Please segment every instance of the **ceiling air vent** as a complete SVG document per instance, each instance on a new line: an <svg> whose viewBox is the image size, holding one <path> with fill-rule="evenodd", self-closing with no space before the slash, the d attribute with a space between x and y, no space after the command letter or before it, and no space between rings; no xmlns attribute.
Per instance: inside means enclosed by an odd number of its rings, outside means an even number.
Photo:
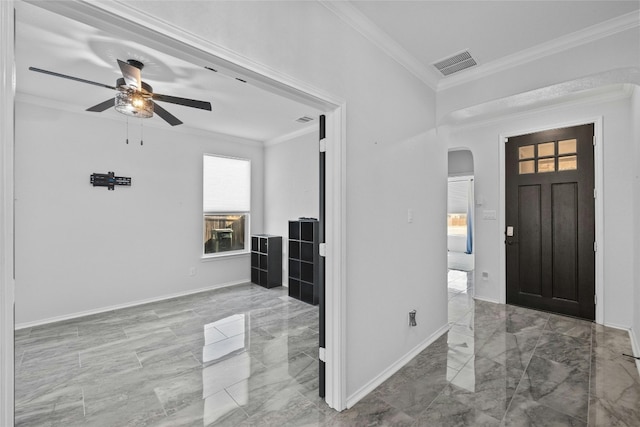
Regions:
<svg viewBox="0 0 640 427"><path fill-rule="evenodd" d="M312 121L313 119L312 117L304 116L295 120L296 122L301 123L306 123Z"/></svg>
<svg viewBox="0 0 640 427"><path fill-rule="evenodd" d="M478 64L476 62L468 51L465 51L445 59L433 64L444 76L447 76L457 72L468 68Z"/></svg>

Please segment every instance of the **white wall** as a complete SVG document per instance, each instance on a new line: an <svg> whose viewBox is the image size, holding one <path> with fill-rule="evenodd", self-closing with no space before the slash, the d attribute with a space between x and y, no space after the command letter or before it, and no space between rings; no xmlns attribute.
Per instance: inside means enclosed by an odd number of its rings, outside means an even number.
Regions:
<svg viewBox="0 0 640 427"><path fill-rule="evenodd" d="M201 134L188 134L185 129L172 129L163 124L144 124L144 146L139 145L139 125L130 125L130 145L125 145L125 120L109 120L92 113L77 114L20 102L16 104L15 184L16 204L16 321L18 325L212 287L249 280L249 256L245 255L202 261L202 155L207 153L249 158L252 162L252 228L262 229L263 209L263 151L260 144ZM132 178L132 187L116 187L114 191L89 185L90 174L109 172ZM190 268L196 268L196 276L189 276Z"/></svg>
<svg viewBox="0 0 640 427"><path fill-rule="evenodd" d="M628 231L633 225L633 196L631 183L638 169L631 153L635 151L632 136L632 121L629 94L619 93L626 98L604 102L592 101L539 110L528 114L500 118L484 124L470 125L453 129L447 139L450 146L468 146L473 153L475 165L475 181L476 197L482 197L484 204L476 209L475 233L476 261L476 297L498 302L501 292L499 280L500 266L500 250L503 243L503 231L499 227L499 220L482 220L482 210L497 210L499 218L505 214L500 211L500 171L503 166L499 161L499 135L512 136L537 130L557 127L565 123L581 121L585 122L602 116L604 133L604 172L604 204L604 241L598 244L604 251L604 313L604 322L609 325L630 328L633 317L633 303L629 296L633 294L634 272L634 235ZM482 271L489 272L489 281L482 280Z"/></svg>
<svg viewBox="0 0 640 427"><path fill-rule="evenodd" d="M635 237L634 256L635 261L634 264L635 269L633 281L634 289L634 319L632 328L632 332L636 346L636 351L640 351L640 262L636 262L640 256L640 119L640 87L636 85L631 101L631 121L633 125L633 137L635 149L634 194L633 233ZM635 355L640 356L640 354Z"/></svg>
<svg viewBox="0 0 640 427"><path fill-rule="evenodd" d="M448 152L448 176L452 177L457 176L467 175L472 176L474 171L473 157L471 151L464 149L456 149Z"/></svg>
<svg viewBox="0 0 640 427"><path fill-rule="evenodd" d="M446 223L446 149L430 131L435 124L435 93L318 2L127 2L126 4L200 37L346 101L346 198L346 344L347 397L353 397L370 387L389 367L446 325ZM418 327L410 329L406 324L410 309L418 309ZM407 211L413 209L414 223L407 224Z"/></svg>
<svg viewBox="0 0 640 427"><path fill-rule="evenodd" d="M265 162L264 201L265 205L264 228L265 233L283 236L283 272L282 277L283 285L288 286L288 243L288 221L304 217L319 218L319 154L318 131L315 131L274 144L266 145L264 154Z"/></svg>

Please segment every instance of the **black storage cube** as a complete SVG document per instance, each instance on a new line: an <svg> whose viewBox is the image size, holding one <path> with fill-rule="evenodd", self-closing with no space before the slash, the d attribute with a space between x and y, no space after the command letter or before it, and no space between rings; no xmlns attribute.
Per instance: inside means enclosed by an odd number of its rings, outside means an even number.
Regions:
<svg viewBox="0 0 640 427"><path fill-rule="evenodd" d="M251 257L251 282L267 288L282 286L282 237L263 234L252 236L251 241L252 250Z"/></svg>
<svg viewBox="0 0 640 427"><path fill-rule="evenodd" d="M289 221L289 296L314 305L318 304L319 274L319 260L318 221L311 219L300 219L299 221Z"/></svg>

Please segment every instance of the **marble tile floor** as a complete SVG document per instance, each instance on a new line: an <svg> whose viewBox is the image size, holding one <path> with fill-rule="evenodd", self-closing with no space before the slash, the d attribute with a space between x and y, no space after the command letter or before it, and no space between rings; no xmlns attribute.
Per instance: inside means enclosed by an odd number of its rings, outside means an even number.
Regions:
<svg viewBox="0 0 640 427"><path fill-rule="evenodd" d="M473 300L472 273L449 271L449 298L450 330L356 405L338 414L317 397L317 308L287 297L285 288L266 289L247 284L73 320L16 331L16 426L640 426L640 380L635 364L621 353L632 353L628 333L583 321L522 308Z"/></svg>

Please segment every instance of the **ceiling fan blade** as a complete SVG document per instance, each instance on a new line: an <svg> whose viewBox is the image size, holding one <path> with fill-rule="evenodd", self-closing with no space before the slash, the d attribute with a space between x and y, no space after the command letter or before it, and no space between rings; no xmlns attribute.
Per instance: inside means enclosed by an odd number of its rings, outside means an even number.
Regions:
<svg viewBox="0 0 640 427"><path fill-rule="evenodd" d="M189 99L171 96L154 93L152 96L153 100L158 101L167 102L175 104L182 105L194 108L197 108L210 111L212 110L211 103L209 102Z"/></svg>
<svg viewBox="0 0 640 427"><path fill-rule="evenodd" d="M112 86L96 82L84 79L63 74L34 67L29 67L29 70L46 74L54 76L68 79L80 82L98 86L114 90L117 89L113 86Z"/></svg>
<svg viewBox="0 0 640 427"><path fill-rule="evenodd" d="M172 126L174 126L182 124L183 122L163 108L161 107L156 103L154 103L154 112L158 114L158 115Z"/></svg>
<svg viewBox="0 0 640 427"><path fill-rule="evenodd" d="M114 106L115 102L114 103L114 98L111 98L107 100L92 107L86 109L86 111L99 112L105 111L109 108Z"/></svg>
<svg viewBox="0 0 640 427"><path fill-rule="evenodd" d="M127 85L135 87L139 90L141 89L141 71L140 69L118 59L117 61L120 68L123 76Z"/></svg>

